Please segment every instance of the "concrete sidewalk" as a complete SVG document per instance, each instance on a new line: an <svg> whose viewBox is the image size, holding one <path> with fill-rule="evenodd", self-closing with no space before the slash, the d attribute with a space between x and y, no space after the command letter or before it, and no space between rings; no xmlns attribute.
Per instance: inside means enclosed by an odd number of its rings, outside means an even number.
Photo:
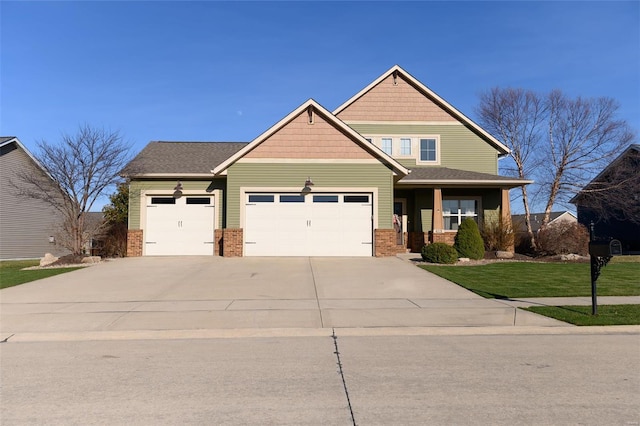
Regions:
<svg viewBox="0 0 640 426"><path fill-rule="evenodd" d="M191 257L145 257L119 259L0 291L1 338L18 333L97 332L183 330L292 328L311 329L389 327L568 326L561 322L518 309L496 300L488 300L397 258L235 258Z"/></svg>

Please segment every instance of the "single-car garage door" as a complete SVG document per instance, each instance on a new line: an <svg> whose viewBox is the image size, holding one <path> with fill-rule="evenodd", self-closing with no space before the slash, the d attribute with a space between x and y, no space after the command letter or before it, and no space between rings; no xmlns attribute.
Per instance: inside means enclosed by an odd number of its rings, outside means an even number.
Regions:
<svg viewBox="0 0 640 426"><path fill-rule="evenodd" d="M316 194L255 193L246 195L244 237L245 256L372 256L373 245L372 228L372 194Z"/></svg>
<svg viewBox="0 0 640 426"><path fill-rule="evenodd" d="M187 196L176 198L169 196L155 196L147 198L148 202L146 206L145 255L214 255L214 196Z"/></svg>

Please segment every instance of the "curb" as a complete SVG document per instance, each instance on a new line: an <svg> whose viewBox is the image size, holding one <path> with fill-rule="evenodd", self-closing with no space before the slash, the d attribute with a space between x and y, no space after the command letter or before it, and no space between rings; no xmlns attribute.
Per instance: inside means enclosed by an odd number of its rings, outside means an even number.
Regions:
<svg viewBox="0 0 640 426"><path fill-rule="evenodd" d="M331 337L335 331L336 336L341 337L409 336L487 336L510 335L610 335L617 334L640 335L640 326L636 325L629 326L549 327L533 326L485 327L391 327L369 328L285 328L253 329L219 329L185 330L156 330L110 331L43 333L25 333L3 334L0 342L5 343L102 341L215 339L250 338L297 337Z"/></svg>

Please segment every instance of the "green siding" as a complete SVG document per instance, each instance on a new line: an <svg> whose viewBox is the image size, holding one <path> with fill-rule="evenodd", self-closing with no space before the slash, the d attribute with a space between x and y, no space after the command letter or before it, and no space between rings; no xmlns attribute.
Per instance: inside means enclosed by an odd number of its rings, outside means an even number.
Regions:
<svg viewBox="0 0 640 426"><path fill-rule="evenodd" d="M140 229L141 198L140 197L141 191L156 190L166 190L167 195L173 194L173 189L179 180L183 183L183 192L187 192L191 190L206 190L210 192L214 190L219 189L224 191L225 187L225 183L224 179L207 180L188 180L173 178L174 179L135 180L130 183L129 214L129 229ZM217 212L224 212L223 200L215 199ZM219 214L216 227L221 229L223 222L223 214Z"/></svg>
<svg viewBox="0 0 640 426"><path fill-rule="evenodd" d="M388 135L392 137L403 135L440 135L440 153L441 157L440 166L484 173L498 174L498 151L466 126L462 125L418 125L396 124L349 124L352 128L364 136L373 135ZM418 167L430 167L423 165L416 165L415 160L397 159L403 166L411 168Z"/></svg>
<svg viewBox="0 0 640 426"><path fill-rule="evenodd" d="M393 176L391 170L381 164L358 164L268 163L236 163L228 168L227 185L227 228L233 228L240 227L240 187L298 187L302 190L305 180L310 176L314 183L314 188L325 187L378 187L378 227L382 229L392 229L393 195Z"/></svg>

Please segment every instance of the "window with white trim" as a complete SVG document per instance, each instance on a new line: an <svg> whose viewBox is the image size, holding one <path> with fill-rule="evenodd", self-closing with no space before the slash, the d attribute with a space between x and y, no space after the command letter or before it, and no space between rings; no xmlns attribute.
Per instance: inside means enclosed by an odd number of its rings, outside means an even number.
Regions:
<svg viewBox="0 0 640 426"><path fill-rule="evenodd" d="M411 156L412 151L411 148L411 138L401 138L400 141L400 155L403 156Z"/></svg>
<svg viewBox="0 0 640 426"><path fill-rule="evenodd" d="M393 149L392 138L382 138L381 148L385 153L389 155L393 155Z"/></svg>
<svg viewBox="0 0 640 426"><path fill-rule="evenodd" d="M437 143L435 138L420 138L420 154L419 161L424 162L437 162Z"/></svg>
<svg viewBox="0 0 640 426"><path fill-rule="evenodd" d="M444 228L446 230L457 230L462 221L467 218L471 218L478 222L478 200L474 199L442 199L442 205Z"/></svg>

